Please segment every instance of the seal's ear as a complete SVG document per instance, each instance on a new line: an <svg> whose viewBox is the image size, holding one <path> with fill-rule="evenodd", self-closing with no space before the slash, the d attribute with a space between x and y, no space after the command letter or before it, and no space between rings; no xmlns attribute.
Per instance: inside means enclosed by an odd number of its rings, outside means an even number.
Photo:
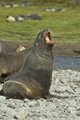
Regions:
<svg viewBox="0 0 80 120"><path fill-rule="evenodd" d="M38 35L39 40L43 39L42 38L42 30Z"/></svg>
<svg viewBox="0 0 80 120"><path fill-rule="evenodd" d="M17 47L20 47L20 44L17 44Z"/></svg>

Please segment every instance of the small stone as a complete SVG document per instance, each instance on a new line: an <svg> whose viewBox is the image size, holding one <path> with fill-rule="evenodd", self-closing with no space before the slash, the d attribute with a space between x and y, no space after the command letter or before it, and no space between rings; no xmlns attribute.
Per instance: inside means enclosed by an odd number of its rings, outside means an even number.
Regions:
<svg viewBox="0 0 80 120"><path fill-rule="evenodd" d="M16 105L15 107L15 104L11 103L6 106L9 107L13 109L15 109Z"/></svg>
<svg viewBox="0 0 80 120"><path fill-rule="evenodd" d="M23 111L18 112L14 117L14 118L19 119L23 119L27 116L28 112L23 110Z"/></svg>
<svg viewBox="0 0 80 120"><path fill-rule="evenodd" d="M13 118L9 119L7 120L17 120Z"/></svg>
<svg viewBox="0 0 80 120"><path fill-rule="evenodd" d="M80 112L79 112L75 115L80 116Z"/></svg>
<svg viewBox="0 0 80 120"><path fill-rule="evenodd" d="M79 87L75 89L76 93L80 93L80 87Z"/></svg>
<svg viewBox="0 0 80 120"><path fill-rule="evenodd" d="M0 101L6 100L6 97L4 96L0 96Z"/></svg>
<svg viewBox="0 0 80 120"><path fill-rule="evenodd" d="M28 103L29 107L34 107L36 105L36 101L31 101Z"/></svg>
<svg viewBox="0 0 80 120"><path fill-rule="evenodd" d="M68 86L67 87L65 86L58 86L56 90L58 92L67 92L74 93L74 91L72 90L73 89Z"/></svg>
<svg viewBox="0 0 80 120"><path fill-rule="evenodd" d="M36 102L35 106L39 106L40 105L39 101L36 101Z"/></svg>
<svg viewBox="0 0 80 120"><path fill-rule="evenodd" d="M29 99L24 99L24 102L29 102Z"/></svg>

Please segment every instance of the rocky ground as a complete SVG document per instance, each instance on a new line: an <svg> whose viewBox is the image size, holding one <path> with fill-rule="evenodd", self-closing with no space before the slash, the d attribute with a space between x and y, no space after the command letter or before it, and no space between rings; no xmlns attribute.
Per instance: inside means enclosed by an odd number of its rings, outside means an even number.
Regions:
<svg viewBox="0 0 80 120"><path fill-rule="evenodd" d="M58 69L59 70L54 70L52 76L52 82L50 90L50 92L56 95L64 96L68 96L70 98L60 99L53 98L49 99L42 99L42 98L38 100L30 100L26 99L22 100L10 99L5 100L7 99L3 96L0 96L0 120L80 120L80 72L78 71L73 71L69 69L68 70L64 70ZM2 88L2 84L0 84L0 89Z"/></svg>
<svg viewBox="0 0 80 120"><path fill-rule="evenodd" d="M0 96L0 120L80 120L80 71L76 71L68 69L66 70L61 69L57 69L53 71L52 78L52 82L50 90L50 92L56 95L63 96L67 96L70 98L60 99L55 98L47 99L46 101L46 99L32 100L25 99L23 100L11 99L7 99L3 96ZM75 52L76 51L80 51L80 45L78 44L56 44L54 47L54 51L55 55L64 56L71 56L80 57L80 54ZM27 48L32 46L32 43L29 44L25 43L18 43L21 44ZM17 43L7 42L10 44L15 47ZM4 84L0 84L0 90L2 89L2 85Z"/></svg>

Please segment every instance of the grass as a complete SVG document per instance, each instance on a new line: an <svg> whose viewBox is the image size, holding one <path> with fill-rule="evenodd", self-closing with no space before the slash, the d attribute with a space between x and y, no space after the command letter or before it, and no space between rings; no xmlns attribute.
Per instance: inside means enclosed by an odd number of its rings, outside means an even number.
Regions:
<svg viewBox="0 0 80 120"><path fill-rule="evenodd" d="M52 38L55 39L56 42L69 43L80 43L80 8L78 7L74 8L70 7L65 8L65 12L46 12L42 10L45 8L47 8L52 7L56 9L60 7L59 6L55 6L51 5L45 6L37 5L39 6L26 6L22 7L20 6L16 8L5 8L1 6L0 7L0 39L4 40L5 41L12 41L21 42L30 41L34 41L38 33L39 32L45 28L47 27L51 30ZM31 13L35 13L43 15L42 16L42 20L24 20L24 22L17 22L7 23L6 20L6 16L9 15L14 16L14 17L18 15L26 15Z"/></svg>

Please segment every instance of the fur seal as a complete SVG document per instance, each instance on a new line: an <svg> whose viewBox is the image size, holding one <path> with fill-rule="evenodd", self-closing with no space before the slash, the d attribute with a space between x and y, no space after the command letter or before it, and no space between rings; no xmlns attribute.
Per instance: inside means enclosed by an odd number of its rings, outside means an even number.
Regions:
<svg viewBox="0 0 80 120"><path fill-rule="evenodd" d="M51 82L53 67L53 54L52 49L55 42L53 41L51 41L51 36L50 32L48 28L45 28L43 31L39 32L34 43L32 48L27 57L25 64L23 68L18 74L7 80L4 84L2 89L3 95L7 96L8 98L25 99L23 98L36 99L43 98L54 97L54 95L52 95L49 93L50 85L51 87Z"/></svg>
<svg viewBox="0 0 80 120"><path fill-rule="evenodd" d="M7 18L6 22L15 22L16 21L14 17L12 16L7 16Z"/></svg>
<svg viewBox="0 0 80 120"><path fill-rule="evenodd" d="M14 52L17 51L13 48L11 48L13 47L9 45L5 42L1 40L0 41L0 52L5 52L3 53L7 52L6 53Z"/></svg>
<svg viewBox="0 0 80 120"><path fill-rule="evenodd" d="M17 48L16 49L9 45L5 42L1 40L0 41L0 52L5 53L17 52L20 51L25 50L25 47L21 46L23 45L17 44Z"/></svg>
<svg viewBox="0 0 80 120"><path fill-rule="evenodd" d="M31 49L25 49L25 50L17 52L9 53L4 53L0 52L0 77L3 77L1 78L0 78L0 82L4 82L4 79L8 76L15 73L20 71L23 67L25 63L27 56L30 50Z"/></svg>
<svg viewBox="0 0 80 120"><path fill-rule="evenodd" d="M25 47L19 44L17 44L17 47L16 52L17 52L25 50Z"/></svg>

